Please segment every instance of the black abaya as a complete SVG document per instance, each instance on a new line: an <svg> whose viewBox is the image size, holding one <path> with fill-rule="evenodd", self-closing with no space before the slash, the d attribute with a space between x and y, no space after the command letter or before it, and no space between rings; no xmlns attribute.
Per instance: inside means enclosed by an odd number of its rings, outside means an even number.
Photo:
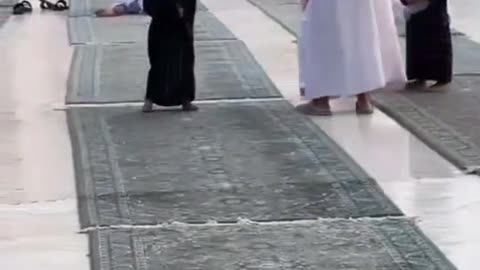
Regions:
<svg viewBox="0 0 480 270"><path fill-rule="evenodd" d="M415 14L408 20L406 28L407 66L407 75L409 80L433 80L442 83L449 83L452 79L452 42L451 38L449 17L447 7L447 0L430 0L430 4L428 8Z"/></svg>
<svg viewBox="0 0 480 270"><path fill-rule="evenodd" d="M146 99L160 106L175 106L187 104L195 99L194 50L194 44L193 29L196 7L196 0L144 0L144 9L152 18L148 34L148 54L151 66L148 75L147 84Z"/></svg>

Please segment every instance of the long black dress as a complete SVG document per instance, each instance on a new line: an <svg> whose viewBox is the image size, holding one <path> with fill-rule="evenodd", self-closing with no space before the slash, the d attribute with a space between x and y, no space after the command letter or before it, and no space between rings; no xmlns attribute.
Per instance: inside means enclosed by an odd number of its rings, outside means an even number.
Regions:
<svg viewBox="0 0 480 270"><path fill-rule="evenodd" d="M449 83L452 79L452 43L450 29L450 21L447 6L447 0L430 0L430 4L427 9L413 15L411 17L407 23L406 29L407 65L407 75L409 80L433 80L442 83ZM406 4L405 0L401 1Z"/></svg>
<svg viewBox="0 0 480 270"><path fill-rule="evenodd" d="M152 17L148 35L148 54L151 67L148 74L147 84L146 99L160 106L175 106L187 104L195 99L195 86L194 63L195 62L193 29L196 9L196 0L144 0L144 8L146 13ZM178 12L181 8L184 12Z"/></svg>

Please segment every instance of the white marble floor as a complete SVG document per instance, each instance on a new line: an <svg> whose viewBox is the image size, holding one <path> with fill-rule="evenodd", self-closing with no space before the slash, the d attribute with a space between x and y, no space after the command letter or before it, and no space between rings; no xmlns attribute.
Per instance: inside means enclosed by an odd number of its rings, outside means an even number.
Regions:
<svg viewBox="0 0 480 270"><path fill-rule="evenodd" d="M451 16L451 20L453 27L466 34L475 41L480 42L480 16L478 16L480 9L480 1L476 0L449 0L449 7Z"/></svg>
<svg viewBox="0 0 480 270"><path fill-rule="evenodd" d="M79 229L76 208L74 179L69 141L64 112L51 110L64 102L65 86L72 50L68 45L64 16L60 14L35 12L31 15L11 18L0 31L0 79L4 88L0 90L0 227L0 258L2 270L89 270L87 237L77 234ZM480 231L475 229L480 206L480 179L462 174L393 121L378 111L372 117L358 117L348 112L353 108L350 100L335 104L335 109L341 113L330 119L320 118L313 119L354 157L379 183L408 216L418 217L420 226L461 270L475 270L476 251L480 246ZM291 42L294 38L244 0L202 0L240 39L244 40L264 68L288 100L295 104L299 102L297 90L296 46ZM454 26L480 42L480 21L477 17L479 3L475 0L451 0Z"/></svg>
<svg viewBox="0 0 480 270"><path fill-rule="evenodd" d="M480 200L477 195L480 191L480 179L475 176L465 176L441 157L427 147L394 121L382 113L377 111L373 116L357 117L353 112L353 100L341 100L334 104L335 116L331 118L311 118L340 145L372 176L376 179L388 195L404 212L408 216L417 218L420 226L425 232L460 270L477 270L476 261L477 251L480 247L480 231L475 228L480 208ZM301 102L298 96L297 62L296 45L291 42L295 38L254 7L243 0L202 0L208 8L241 39L245 42L258 61L264 68L285 97L294 104Z"/></svg>
<svg viewBox="0 0 480 270"><path fill-rule="evenodd" d="M0 31L0 77L2 89L0 91L0 270L89 270L87 252L88 245L86 236L78 234L79 228L70 143L64 112L53 111L52 104L63 102L72 49L68 46L65 17L60 14L38 12L27 16L12 17Z"/></svg>

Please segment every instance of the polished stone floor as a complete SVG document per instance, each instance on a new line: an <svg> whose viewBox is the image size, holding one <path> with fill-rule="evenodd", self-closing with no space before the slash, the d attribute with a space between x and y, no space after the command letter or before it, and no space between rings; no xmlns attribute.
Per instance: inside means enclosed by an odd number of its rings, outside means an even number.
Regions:
<svg viewBox="0 0 480 270"><path fill-rule="evenodd" d="M0 72L1 76L0 107L0 227L3 231L0 235L0 252L1 268L6 270L21 269L60 269L83 270L90 268L87 253L88 244L86 236L78 234L78 217L70 144L64 111L53 111L55 105L64 103L65 87L72 50L68 45L64 16L60 14L45 14L35 13L30 16L12 17L0 31Z"/></svg>
<svg viewBox="0 0 480 270"><path fill-rule="evenodd" d="M30 16L12 17L0 31L0 171L0 259L4 270L25 269L54 270L58 269L89 270L87 237L79 233L78 215L70 146L64 111L55 110L63 106L68 72L72 50L69 46L66 31L66 19L62 14L36 12ZM379 184L406 215L417 219L421 228L460 270L476 270L477 251L480 247L480 233L476 226L478 221L480 184L479 177L464 175L385 115L379 112L370 117L357 117L351 114L353 104L349 99L335 104L335 110L343 112L333 118L312 119L355 159ZM285 97L294 104L300 103L297 93L296 48L292 36L244 0L203 0L206 6L226 24L235 35L244 41L255 57ZM451 6L454 26L480 42L480 34L474 0L453 0Z"/></svg>

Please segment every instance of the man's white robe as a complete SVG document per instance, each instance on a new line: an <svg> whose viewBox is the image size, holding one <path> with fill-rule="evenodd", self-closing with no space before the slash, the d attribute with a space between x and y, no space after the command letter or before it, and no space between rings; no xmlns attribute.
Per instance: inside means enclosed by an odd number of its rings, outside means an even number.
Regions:
<svg viewBox="0 0 480 270"><path fill-rule="evenodd" d="M390 82L406 82L403 62L397 35L391 1L383 0L310 0L304 12L304 20L301 25L301 31L299 43L300 82L305 88L305 99L311 99L328 96L333 97L350 96L383 88Z"/></svg>

